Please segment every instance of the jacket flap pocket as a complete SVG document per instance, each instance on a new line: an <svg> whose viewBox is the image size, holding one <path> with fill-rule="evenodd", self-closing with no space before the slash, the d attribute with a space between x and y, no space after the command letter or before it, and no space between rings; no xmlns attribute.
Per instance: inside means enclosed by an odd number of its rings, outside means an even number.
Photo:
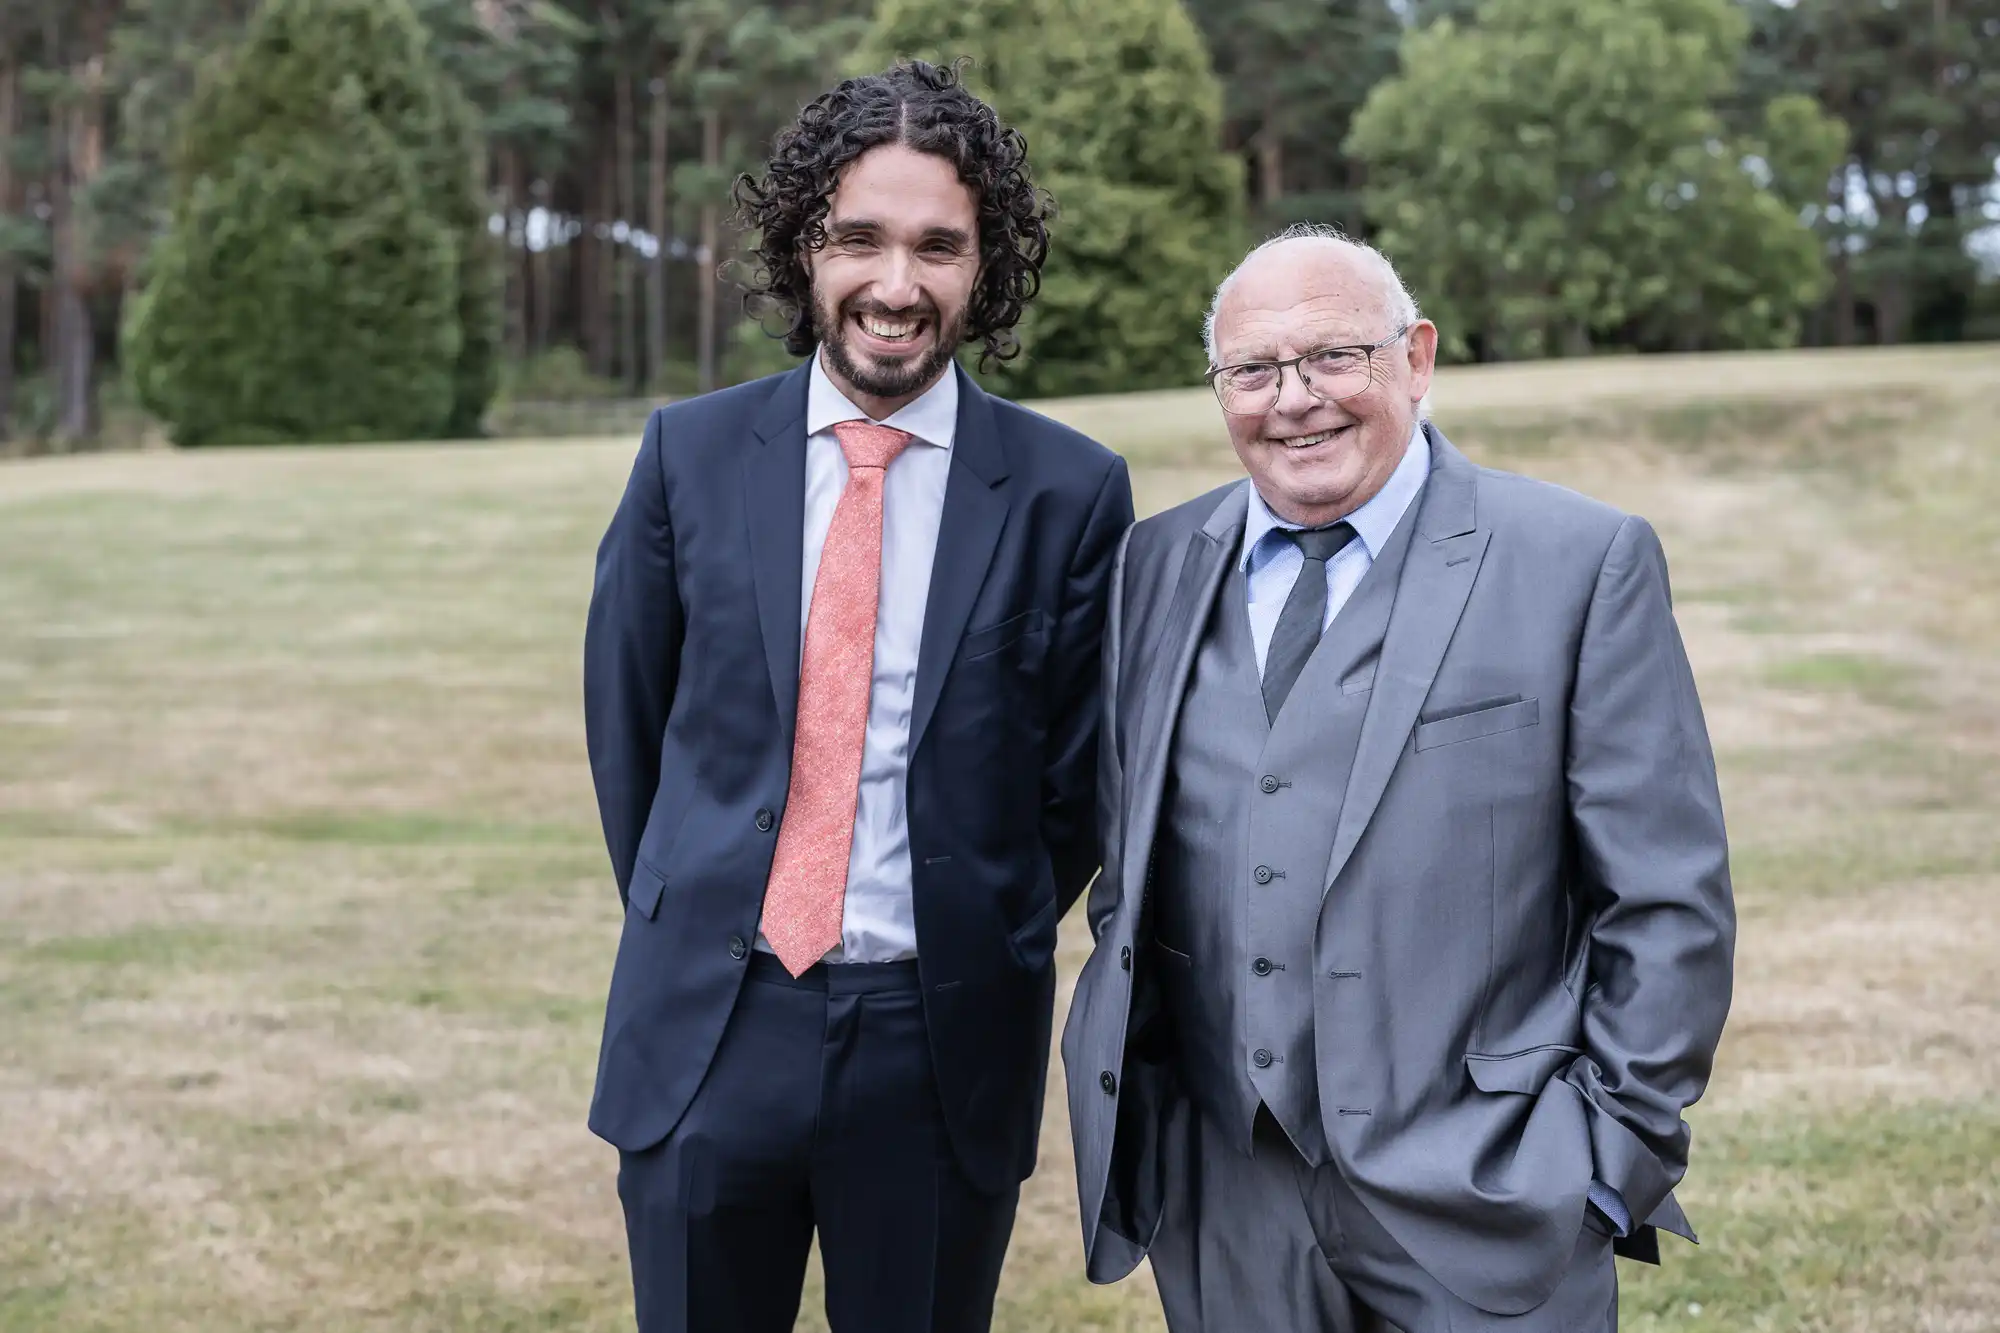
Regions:
<svg viewBox="0 0 2000 1333"><path fill-rule="evenodd" d="M1008 647L1022 638L1042 630L1047 618L1040 609L1035 608L993 625L970 630L962 638L959 653L960 660L967 660L988 655Z"/></svg>
<svg viewBox="0 0 2000 1333"><path fill-rule="evenodd" d="M1497 1055L1467 1054L1464 1062L1476 1087L1487 1092L1512 1092L1536 1096L1558 1072L1573 1062L1581 1052L1575 1046L1552 1044L1513 1053Z"/></svg>
<svg viewBox="0 0 2000 1333"><path fill-rule="evenodd" d="M628 903L630 908L650 920L655 917L665 885L665 877L642 860L636 863L628 890Z"/></svg>
<svg viewBox="0 0 2000 1333"><path fill-rule="evenodd" d="M1485 737L1538 724L1539 720L1539 699L1530 698L1458 714L1419 724L1415 730L1415 749L1423 750Z"/></svg>

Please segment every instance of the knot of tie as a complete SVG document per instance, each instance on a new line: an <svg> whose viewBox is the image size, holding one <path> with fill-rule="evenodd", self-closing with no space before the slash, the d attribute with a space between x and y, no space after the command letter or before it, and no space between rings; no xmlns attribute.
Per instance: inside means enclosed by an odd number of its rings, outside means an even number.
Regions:
<svg viewBox="0 0 2000 1333"><path fill-rule="evenodd" d="M1297 545L1306 559L1323 563L1337 554L1357 535L1355 529L1343 520L1328 527L1301 531L1297 530L1280 529L1285 538Z"/></svg>
<svg viewBox="0 0 2000 1333"><path fill-rule="evenodd" d="M850 469L885 469L914 438L910 433L869 421L853 420L836 423L832 428Z"/></svg>

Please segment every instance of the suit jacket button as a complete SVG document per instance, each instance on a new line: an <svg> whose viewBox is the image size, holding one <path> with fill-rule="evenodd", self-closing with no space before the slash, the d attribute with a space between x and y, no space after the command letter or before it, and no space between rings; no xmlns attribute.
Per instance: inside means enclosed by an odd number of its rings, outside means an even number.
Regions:
<svg viewBox="0 0 2000 1333"><path fill-rule="evenodd" d="M755 826L761 832L769 832L774 827L775 819L773 812L767 808L760 808L755 814Z"/></svg>
<svg viewBox="0 0 2000 1333"><path fill-rule="evenodd" d="M1273 1062L1273 1056L1269 1050L1260 1048L1253 1053L1252 1060L1254 1065L1261 1069L1269 1068Z"/></svg>
<svg viewBox="0 0 2000 1333"><path fill-rule="evenodd" d="M1260 885L1266 885L1270 883L1273 877L1273 873L1268 866L1257 866L1252 874L1256 883Z"/></svg>
<svg viewBox="0 0 2000 1333"><path fill-rule="evenodd" d="M1121 947L1120 956L1120 965L1123 970L1130 971L1132 964L1132 952L1129 946Z"/></svg>
<svg viewBox="0 0 2000 1333"><path fill-rule="evenodd" d="M1264 794L1274 794L1280 789L1281 783L1275 776L1267 775L1261 779L1260 787Z"/></svg>
<svg viewBox="0 0 2000 1333"><path fill-rule="evenodd" d="M729 951L732 958L740 960L746 957L749 948L741 936L731 936L729 943Z"/></svg>
<svg viewBox="0 0 2000 1333"><path fill-rule="evenodd" d="M1252 962L1252 970L1257 976L1262 977L1270 975L1273 970L1273 965L1269 959L1264 957L1259 957Z"/></svg>
<svg viewBox="0 0 2000 1333"><path fill-rule="evenodd" d="M1113 1073L1109 1071L1103 1071L1100 1076L1100 1085L1106 1094L1115 1096L1117 1091L1117 1081Z"/></svg>

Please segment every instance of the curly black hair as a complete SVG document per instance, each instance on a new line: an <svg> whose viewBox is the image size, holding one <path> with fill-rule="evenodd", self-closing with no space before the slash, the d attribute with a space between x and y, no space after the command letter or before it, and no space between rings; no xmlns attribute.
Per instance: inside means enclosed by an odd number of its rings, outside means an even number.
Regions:
<svg viewBox="0 0 2000 1333"><path fill-rule="evenodd" d="M984 342L980 365L1012 359L1020 350L1013 329L1040 287L1054 202L1031 181L1025 139L963 85L964 58L942 67L914 59L877 74L845 80L804 107L795 123L778 134L762 179L745 172L735 183L736 221L758 235L748 300L754 309L775 310L788 321L783 342L792 355L805 356L816 347L811 281L805 255L827 243L824 224L841 169L874 147L895 142L950 162L977 199L981 273L967 309L966 343Z"/></svg>

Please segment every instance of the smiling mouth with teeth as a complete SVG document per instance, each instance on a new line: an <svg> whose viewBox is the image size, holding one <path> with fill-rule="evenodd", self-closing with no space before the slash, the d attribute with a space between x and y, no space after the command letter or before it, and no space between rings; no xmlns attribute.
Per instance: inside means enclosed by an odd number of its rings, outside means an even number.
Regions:
<svg viewBox="0 0 2000 1333"><path fill-rule="evenodd" d="M1352 429L1352 423L1342 426L1308 435L1278 439L1273 442L1288 450L1303 450L1338 438Z"/></svg>
<svg viewBox="0 0 2000 1333"><path fill-rule="evenodd" d="M903 342L913 340L923 327L923 320L892 319L864 314L856 315L857 322L863 330L872 336L889 342Z"/></svg>

